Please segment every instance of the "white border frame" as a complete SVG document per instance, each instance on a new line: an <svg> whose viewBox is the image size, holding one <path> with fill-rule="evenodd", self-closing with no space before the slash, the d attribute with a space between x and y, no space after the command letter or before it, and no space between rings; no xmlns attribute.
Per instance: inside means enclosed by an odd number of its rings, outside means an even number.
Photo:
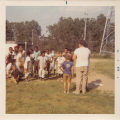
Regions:
<svg viewBox="0 0 120 120"><path fill-rule="evenodd" d="M120 14L120 1L116 0L109 0L103 1L105 0L99 1L92 0L86 1L81 1L76 0L76 1L71 0L73 1L68 0L68 4L66 5L65 0L60 1L58 0L55 3L55 0L41 1L35 0L37 1L27 0L18 1L12 0L6 0L8 1L1 0L0 3L0 9L2 16L1 14L0 21L0 40L1 38L0 50L2 50L2 52L0 58L0 98L1 96L0 103L0 120L43 120L41 119L50 120L73 120L73 119L80 120L78 119L85 120L120 120L120 87L120 80L118 79L116 79L120 74L120 73L116 71L117 69L116 70L117 65L120 65L118 62L116 62L117 59L120 58L120 55L116 53L115 57L115 98L115 114L5 114L6 110L5 108L6 94L5 72L5 31L6 21L5 23L6 17L6 6L111 6L115 6L115 40L116 38L115 46L116 50L119 49L120 49Z"/></svg>

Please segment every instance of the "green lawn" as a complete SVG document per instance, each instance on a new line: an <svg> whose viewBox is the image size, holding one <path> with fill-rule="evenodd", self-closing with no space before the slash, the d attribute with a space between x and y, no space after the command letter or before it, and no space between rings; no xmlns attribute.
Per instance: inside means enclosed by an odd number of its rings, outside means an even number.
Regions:
<svg viewBox="0 0 120 120"><path fill-rule="evenodd" d="M96 59L92 59L91 62L90 66L90 70L95 70L95 71L103 74L106 75L111 78L114 79L114 72L115 74L114 69L114 59L110 58L104 59L103 58L99 59L98 58Z"/></svg>
<svg viewBox="0 0 120 120"><path fill-rule="evenodd" d="M52 79L53 80L48 80L44 83L39 80L33 80L27 83L23 81L24 82L21 82L17 85L8 81L7 80L6 87L6 113L11 114L113 114L114 112L114 95L113 93L101 92L95 89L90 90L86 95L75 95L71 92L75 90L75 85L73 82L71 86L71 90L70 94L64 94L63 91L63 82ZM91 69L95 68L97 71L102 73L111 77L115 76L114 75L111 70L113 69L113 60L103 60L103 62L96 61L91 61ZM108 70L110 71L105 71Z"/></svg>

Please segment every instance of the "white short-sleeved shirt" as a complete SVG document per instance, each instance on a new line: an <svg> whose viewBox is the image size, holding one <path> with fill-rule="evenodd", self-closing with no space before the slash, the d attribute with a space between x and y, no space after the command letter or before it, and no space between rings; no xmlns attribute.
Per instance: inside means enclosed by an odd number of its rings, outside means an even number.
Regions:
<svg viewBox="0 0 120 120"><path fill-rule="evenodd" d="M52 59L51 58L51 54L47 54L46 52L45 56L47 59L48 60Z"/></svg>
<svg viewBox="0 0 120 120"><path fill-rule="evenodd" d="M44 56L39 56L38 59L39 60L39 64L40 68L44 68L46 65L47 58L45 56L43 57Z"/></svg>
<svg viewBox="0 0 120 120"><path fill-rule="evenodd" d="M30 62L30 57L28 55L25 60L24 67L25 68L27 69L27 63Z"/></svg>
<svg viewBox="0 0 120 120"><path fill-rule="evenodd" d="M37 61L40 54L40 51L38 51L36 52L35 50L32 56L36 62L36 59Z"/></svg>
<svg viewBox="0 0 120 120"><path fill-rule="evenodd" d="M65 58L63 57L59 57L57 58L58 66L61 66L62 64L65 60Z"/></svg>
<svg viewBox="0 0 120 120"><path fill-rule="evenodd" d="M74 56L75 54L77 56L76 63L76 67L87 66L89 66L89 59L90 53L91 53L89 49L84 47L79 47L81 48L77 48L74 52Z"/></svg>

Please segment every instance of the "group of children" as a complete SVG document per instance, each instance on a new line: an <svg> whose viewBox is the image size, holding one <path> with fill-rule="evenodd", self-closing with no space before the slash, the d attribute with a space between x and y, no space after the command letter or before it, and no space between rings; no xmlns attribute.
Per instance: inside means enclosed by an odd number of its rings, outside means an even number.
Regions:
<svg viewBox="0 0 120 120"><path fill-rule="evenodd" d="M63 78L64 84L64 93L69 93L70 86L71 82L71 77L72 79L74 71L73 66L72 55L70 51L66 48L65 48L64 52L59 52L57 55L54 50L49 51L48 49L45 51L40 52L40 51L36 45L34 48L34 50L30 49L27 51L24 50L22 46L15 46L14 48L10 47L9 50L9 52L6 57L6 70L7 78L14 78L14 80L17 84L19 82L22 77L24 77L26 81L28 81L30 76L33 77L34 77L38 76L40 80L45 80L45 79L50 77L51 73L54 72L54 74L57 72L59 76L59 78ZM47 72L47 76L46 74Z"/></svg>

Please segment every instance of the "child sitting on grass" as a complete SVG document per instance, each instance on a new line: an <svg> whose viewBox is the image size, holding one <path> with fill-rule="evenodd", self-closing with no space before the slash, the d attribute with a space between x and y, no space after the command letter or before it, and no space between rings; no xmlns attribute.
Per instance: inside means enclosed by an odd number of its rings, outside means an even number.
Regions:
<svg viewBox="0 0 120 120"><path fill-rule="evenodd" d="M64 61L61 67L62 72L63 70L63 74L64 86L64 93L65 93L69 94L71 82L72 76L73 78L74 71L73 66L73 62L70 61L71 58L70 55L66 55L66 58L65 63Z"/></svg>

